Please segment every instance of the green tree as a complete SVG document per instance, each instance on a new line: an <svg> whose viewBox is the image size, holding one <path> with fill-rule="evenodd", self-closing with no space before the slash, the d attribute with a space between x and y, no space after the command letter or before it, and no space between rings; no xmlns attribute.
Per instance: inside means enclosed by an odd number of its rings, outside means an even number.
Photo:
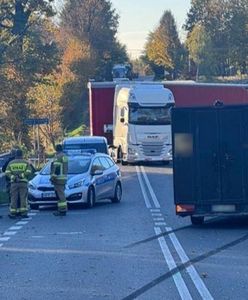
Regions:
<svg viewBox="0 0 248 300"><path fill-rule="evenodd" d="M182 45L179 39L175 21L174 17L170 11L165 11L160 21L159 25L155 31L149 34L147 42L145 48L145 52L148 62L150 62L150 65L157 75L165 70L170 73L171 78L175 78L179 75L182 68L183 61L184 55L184 50Z"/></svg>

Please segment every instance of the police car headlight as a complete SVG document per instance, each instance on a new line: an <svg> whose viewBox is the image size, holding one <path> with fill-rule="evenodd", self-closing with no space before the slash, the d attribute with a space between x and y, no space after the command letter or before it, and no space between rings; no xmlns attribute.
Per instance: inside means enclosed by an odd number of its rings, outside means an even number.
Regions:
<svg viewBox="0 0 248 300"><path fill-rule="evenodd" d="M77 182L76 183L67 185L68 189L74 189L80 187L84 184L85 180L81 180Z"/></svg>
<svg viewBox="0 0 248 300"><path fill-rule="evenodd" d="M29 189L32 190L36 190L37 188L33 183L29 183L28 186Z"/></svg>

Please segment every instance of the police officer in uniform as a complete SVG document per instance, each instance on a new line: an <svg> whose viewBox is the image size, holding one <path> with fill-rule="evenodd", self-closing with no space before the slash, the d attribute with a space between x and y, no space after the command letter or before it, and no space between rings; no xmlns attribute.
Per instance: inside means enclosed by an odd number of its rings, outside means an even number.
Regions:
<svg viewBox="0 0 248 300"><path fill-rule="evenodd" d="M56 154L54 159L51 165L50 181L54 186L55 191L58 201L57 205L58 209L59 210L53 214L56 216L65 216L67 211L67 201L66 199L64 189L65 191L65 185L67 180L68 166L68 160L67 156L63 153L63 150L62 145L58 144L60 145L56 145Z"/></svg>
<svg viewBox="0 0 248 300"><path fill-rule="evenodd" d="M28 207L27 203L28 189L28 181L32 174L32 170L28 161L24 160L22 151L19 148L16 152L16 158L8 163L5 173L8 178L9 178L10 182L10 196L11 200L9 218L16 218L19 214L24 218L28 218ZM20 207L18 207L18 200L20 200Z"/></svg>

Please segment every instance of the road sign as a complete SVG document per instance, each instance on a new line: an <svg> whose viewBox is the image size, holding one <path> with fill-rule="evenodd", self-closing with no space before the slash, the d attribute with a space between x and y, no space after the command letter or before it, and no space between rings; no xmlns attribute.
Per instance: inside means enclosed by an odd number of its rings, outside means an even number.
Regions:
<svg viewBox="0 0 248 300"><path fill-rule="evenodd" d="M32 125L30 126L38 125L49 124L49 119L47 118L29 118L31 119L27 119L23 122L27 125Z"/></svg>

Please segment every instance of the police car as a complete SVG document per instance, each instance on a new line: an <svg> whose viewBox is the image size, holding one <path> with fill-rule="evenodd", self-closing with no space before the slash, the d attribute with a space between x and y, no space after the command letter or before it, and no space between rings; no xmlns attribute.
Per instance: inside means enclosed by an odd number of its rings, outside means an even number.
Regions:
<svg viewBox="0 0 248 300"><path fill-rule="evenodd" d="M95 202L104 199L109 199L114 203L121 202L122 194L121 174L119 168L108 155L101 153L82 153L75 156L75 152L72 156L68 156L68 176L65 193L68 203L73 204L85 204L90 208L94 206ZM50 175L51 161L49 161L37 175L29 182L28 191L28 199L31 209L37 209L42 205L53 205L57 203L57 198L53 186L50 181Z"/></svg>

